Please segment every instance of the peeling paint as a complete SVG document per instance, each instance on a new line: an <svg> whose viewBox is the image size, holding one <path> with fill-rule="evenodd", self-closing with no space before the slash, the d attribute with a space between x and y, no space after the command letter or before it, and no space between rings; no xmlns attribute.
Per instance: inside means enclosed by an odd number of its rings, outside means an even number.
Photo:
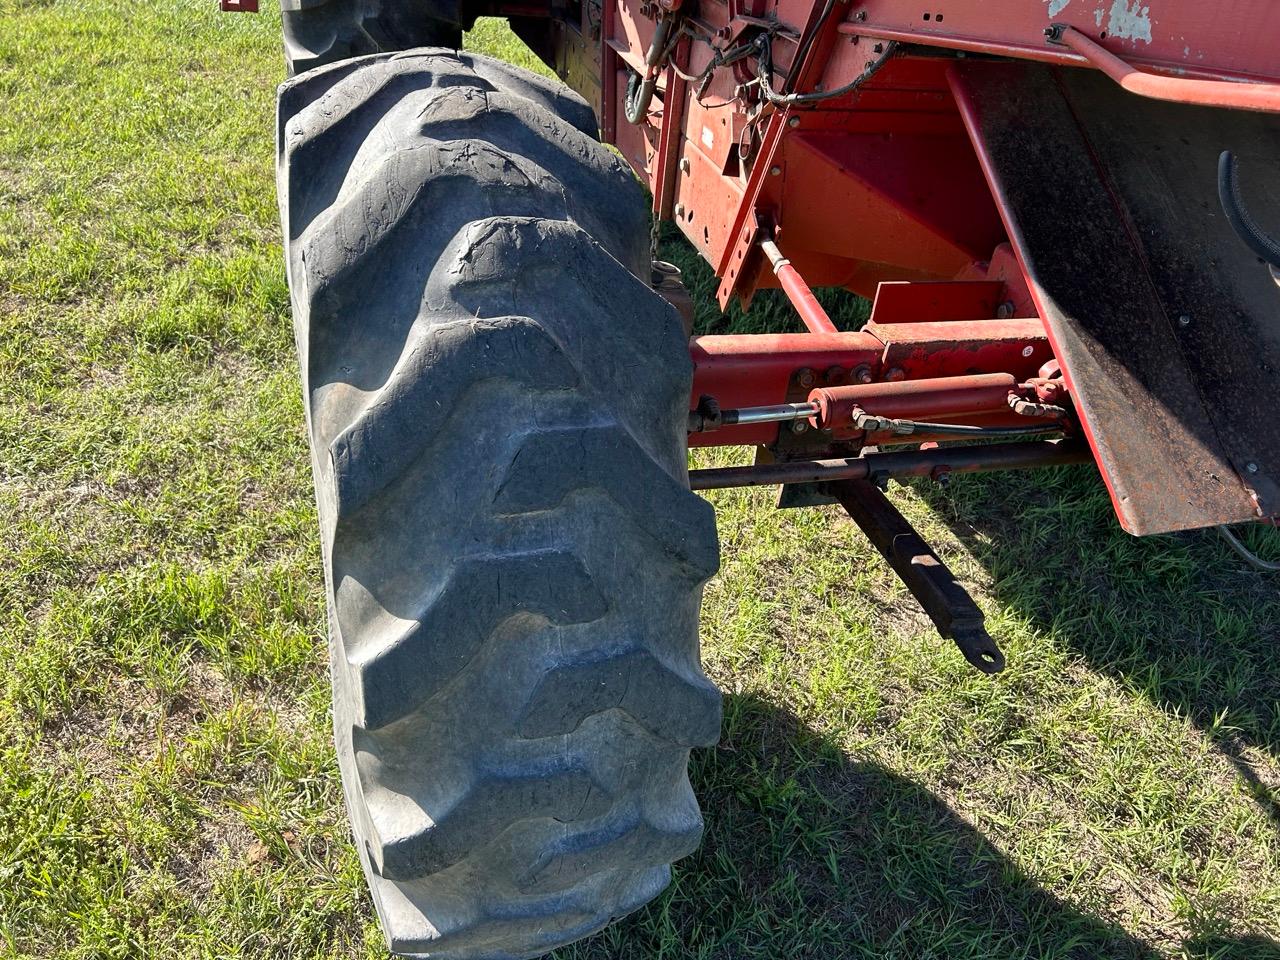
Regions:
<svg viewBox="0 0 1280 960"><path fill-rule="evenodd" d="M1108 31L1112 37L1152 43L1152 29L1149 6L1143 6L1140 0L1114 0L1109 14Z"/></svg>
<svg viewBox="0 0 1280 960"><path fill-rule="evenodd" d="M1094 16L1096 24L1099 28L1101 28L1104 15L1105 15L1105 11L1104 7L1100 6L1095 11Z"/></svg>
<svg viewBox="0 0 1280 960"><path fill-rule="evenodd" d="M1051 18L1055 17L1070 5L1071 0L1046 0L1048 7L1048 16Z"/></svg>

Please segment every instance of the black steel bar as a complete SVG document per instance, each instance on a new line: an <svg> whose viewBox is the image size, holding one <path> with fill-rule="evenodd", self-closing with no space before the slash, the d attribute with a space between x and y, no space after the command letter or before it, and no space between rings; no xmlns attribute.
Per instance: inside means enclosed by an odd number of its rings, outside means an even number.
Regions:
<svg viewBox="0 0 1280 960"><path fill-rule="evenodd" d="M856 479L832 483L827 487L893 568L933 621L940 635L953 641L970 664L985 673L994 674L1004 670L1005 657L985 628L985 617L967 591L878 487L868 480Z"/></svg>
<svg viewBox="0 0 1280 960"><path fill-rule="evenodd" d="M794 461L752 466L690 470L690 485L693 490L799 483L888 478L1040 468L1090 462L1093 457L1085 444L1073 440L964 446L870 454L860 457L810 461Z"/></svg>

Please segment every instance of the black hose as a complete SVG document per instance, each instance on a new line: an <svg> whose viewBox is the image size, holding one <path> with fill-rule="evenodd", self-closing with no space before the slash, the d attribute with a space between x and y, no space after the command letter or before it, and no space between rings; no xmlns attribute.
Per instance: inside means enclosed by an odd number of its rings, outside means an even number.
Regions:
<svg viewBox="0 0 1280 960"><path fill-rule="evenodd" d="M642 80L638 73L631 72L629 75L624 104L624 112L627 120L633 124L639 124L646 116L656 85L656 77Z"/></svg>
<svg viewBox="0 0 1280 960"><path fill-rule="evenodd" d="M1246 246L1273 268L1280 269L1280 244L1263 231L1245 208L1239 185L1238 164L1231 151L1224 151L1219 158L1218 177L1219 197L1224 213L1235 232Z"/></svg>
<svg viewBox="0 0 1280 960"><path fill-rule="evenodd" d="M1273 573L1280 572L1280 563L1273 561L1264 560L1247 547L1228 526L1222 525L1216 527L1217 531L1230 547L1252 567L1262 572Z"/></svg>
<svg viewBox="0 0 1280 960"><path fill-rule="evenodd" d="M794 86L796 80L812 45L814 40L823 28L835 7L836 0L827 0L825 5L814 26L803 38L792 61L793 65L792 75L788 81L788 87Z"/></svg>
<svg viewBox="0 0 1280 960"><path fill-rule="evenodd" d="M771 103L781 106L819 102L840 97L855 91L879 71L897 52L898 46L896 40L887 43L880 57L852 81L836 89L806 93L792 93L780 94L772 89L772 73L771 40L768 34L761 34L756 43L760 46L757 61L757 75L762 94Z"/></svg>
<svg viewBox="0 0 1280 960"><path fill-rule="evenodd" d="M646 116L657 84L657 66L664 58L679 37L678 31L672 36L672 19L663 19L657 23L652 41L646 55L646 74L644 78L634 73L629 75L624 106L624 113L628 121L633 124L639 124Z"/></svg>

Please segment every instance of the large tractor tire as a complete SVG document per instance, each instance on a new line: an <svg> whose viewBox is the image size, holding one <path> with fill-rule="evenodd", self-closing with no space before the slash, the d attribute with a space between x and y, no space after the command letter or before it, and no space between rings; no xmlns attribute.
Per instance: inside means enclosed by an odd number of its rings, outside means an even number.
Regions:
<svg viewBox="0 0 1280 960"><path fill-rule="evenodd" d="M328 594L335 733L348 810L380 918L394 952L456 958L531 957L584 936L644 904L669 883L670 863L696 848L703 823L686 774L690 747L715 743L719 730L720 694L701 671L696 631L702 585L719 565L713 511L687 485L686 422L692 371L679 315L638 278L650 275L644 197L634 177L597 141L594 115L582 99L535 76L482 56L431 49L361 58L307 72L282 86L279 99L278 184L318 503Z"/></svg>

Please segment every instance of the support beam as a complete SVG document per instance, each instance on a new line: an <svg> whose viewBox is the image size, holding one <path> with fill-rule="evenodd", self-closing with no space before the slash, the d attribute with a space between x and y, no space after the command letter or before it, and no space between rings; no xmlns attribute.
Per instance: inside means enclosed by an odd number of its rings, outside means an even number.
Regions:
<svg viewBox="0 0 1280 960"><path fill-rule="evenodd" d="M689 476L691 489L696 490L864 479L932 477L955 473L991 472L1091 463L1092 457L1088 447L1074 440L1060 440L967 446L868 454L858 457L810 461L789 461L750 466L691 470Z"/></svg>

